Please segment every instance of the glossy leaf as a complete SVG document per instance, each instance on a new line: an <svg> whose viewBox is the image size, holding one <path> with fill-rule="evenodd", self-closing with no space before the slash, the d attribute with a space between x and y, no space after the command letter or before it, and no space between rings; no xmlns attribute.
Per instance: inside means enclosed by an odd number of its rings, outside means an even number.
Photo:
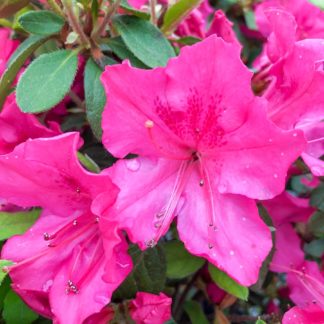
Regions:
<svg viewBox="0 0 324 324"><path fill-rule="evenodd" d="M14 235L22 234L33 225L38 218L40 214L40 209L34 209L30 211L25 211L12 213L6 212L0 212L0 240L7 239Z"/></svg>
<svg viewBox="0 0 324 324"><path fill-rule="evenodd" d="M150 19L150 15L146 12L134 9L132 6L131 7L127 0L121 0L121 2L120 7L126 11L128 13L133 14L133 15L143 19L148 20Z"/></svg>
<svg viewBox="0 0 324 324"><path fill-rule="evenodd" d="M192 324L208 324L209 322L204 313L201 307L201 304L195 301L189 300L191 301L186 301L183 307L185 311L189 317Z"/></svg>
<svg viewBox="0 0 324 324"><path fill-rule="evenodd" d="M120 34L127 47L134 55L148 66L150 67L165 66L170 58L175 56L175 52L170 44L157 27L156 27L149 22L134 16L129 16L126 15L122 16L114 16L113 23L114 26Z"/></svg>
<svg viewBox="0 0 324 324"><path fill-rule="evenodd" d="M122 37L116 37L114 38L110 38L107 42L107 44L111 51L118 57L122 60L128 59L130 62L132 66L140 68L146 69L149 67L146 65L135 56L127 47L121 38Z"/></svg>
<svg viewBox="0 0 324 324"><path fill-rule="evenodd" d="M77 70L78 63L77 52L68 50L62 50L51 53L42 55L33 61L22 76L17 87L17 102L22 111L28 113L35 113L45 111L51 108L60 102L68 92L74 80Z"/></svg>
<svg viewBox="0 0 324 324"><path fill-rule="evenodd" d="M310 204L315 207L322 211L324 211L324 183L321 183L317 188L312 191L310 200Z"/></svg>
<svg viewBox="0 0 324 324"><path fill-rule="evenodd" d="M200 268L201 268L205 261L202 259L192 255L187 251L182 243L178 241L171 241L164 244L164 248L166 256L167 264L167 278L178 279L184 278L196 272Z"/></svg>
<svg viewBox="0 0 324 324"><path fill-rule="evenodd" d="M249 291L247 287L242 286L235 281L231 278L228 275L217 268L210 264L209 263L208 268L209 272L213 281L221 288L227 292L241 299L246 301L248 299Z"/></svg>
<svg viewBox="0 0 324 324"><path fill-rule="evenodd" d="M96 137L100 139L102 135L102 130L101 126L102 114L106 101L106 95L100 80L100 77L103 71L101 69L93 60L91 57L87 62L85 69L84 79L84 83L86 106L86 110L87 118L92 129Z"/></svg>
<svg viewBox="0 0 324 324"><path fill-rule="evenodd" d="M175 31L178 26L194 9L198 7L202 0L180 0L176 2L174 2L176 3L169 7L165 14L163 24L161 28L161 31L166 34L170 34L174 31Z"/></svg>
<svg viewBox="0 0 324 324"><path fill-rule="evenodd" d="M9 291L5 298L4 302L3 317L6 324L17 324L21 323L26 324L33 323L39 316L31 310L21 299L17 294L12 291Z"/></svg>
<svg viewBox="0 0 324 324"><path fill-rule="evenodd" d="M30 33L40 35L51 35L59 33L64 25L64 19L52 12L43 10L44 11L30 11L20 16L18 20L19 24L23 27L23 29Z"/></svg>
<svg viewBox="0 0 324 324"><path fill-rule="evenodd" d="M79 152L77 152L78 158L80 162L85 168L94 173L98 173L100 172L100 168L99 167L87 154L83 154Z"/></svg>
<svg viewBox="0 0 324 324"><path fill-rule="evenodd" d="M134 267L131 273L114 294L114 298L119 299L130 299L135 297L136 292L141 291L157 294L164 290L166 279L166 262L164 252L162 248L158 246L152 249L148 249L142 252L138 247L134 245L130 247L129 252L133 260Z"/></svg>
<svg viewBox="0 0 324 324"><path fill-rule="evenodd" d="M310 230L315 236L320 237L324 237L324 213L319 211L319 212L314 213L310 219L309 218L308 225Z"/></svg>
<svg viewBox="0 0 324 324"><path fill-rule="evenodd" d="M18 73L28 58L38 47L45 43L48 38L49 37L34 35L24 41L16 50L11 57L8 63L8 66L2 77L0 81L0 110L4 103L7 96L10 92L10 89Z"/></svg>
<svg viewBox="0 0 324 324"><path fill-rule="evenodd" d="M317 258L321 258L324 253L324 239L317 239L319 240L314 240L311 242L304 245L304 251L313 257Z"/></svg>

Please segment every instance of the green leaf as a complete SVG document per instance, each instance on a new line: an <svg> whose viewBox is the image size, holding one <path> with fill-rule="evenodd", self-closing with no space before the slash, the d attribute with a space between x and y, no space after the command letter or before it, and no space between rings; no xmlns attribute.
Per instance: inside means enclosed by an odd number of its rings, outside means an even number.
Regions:
<svg viewBox="0 0 324 324"><path fill-rule="evenodd" d="M204 313L202 309L201 304L196 301L195 301L189 300L191 301L186 301L184 304L184 309L185 311L188 315L192 324L209 324L209 322Z"/></svg>
<svg viewBox="0 0 324 324"><path fill-rule="evenodd" d="M41 45L48 39L48 37L33 35L24 41L16 50L11 57L8 63L8 66L1 78L0 83L0 111L7 96L10 92L10 88L18 73L21 68L30 55Z"/></svg>
<svg viewBox="0 0 324 324"><path fill-rule="evenodd" d="M175 56L175 52L170 44L157 27L156 27L149 22L134 16L129 16L125 15L123 16L115 16L113 19L113 25L117 30L128 48L134 55L148 66L150 67L165 66L170 58Z"/></svg>
<svg viewBox="0 0 324 324"><path fill-rule="evenodd" d="M318 239L304 245L304 251L310 255L316 258L321 258L324 252L324 239Z"/></svg>
<svg viewBox="0 0 324 324"><path fill-rule="evenodd" d="M179 279L184 278L196 272L200 268L201 268L205 261L202 259L192 255L187 251L182 243L178 241L170 241L163 245L165 252L167 263L167 277L173 279Z"/></svg>
<svg viewBox="0 0 324 324"><path fill-rule="evenodd" d="M33 34L42 35L51 35L59 33L64 25L64 19L61 17L50 11L41 10L43 11L31 11L26 13L19 17L18 21L22 28L28 32Z"/></svg>
<svg viewBox="0 0 324 324"><path fill-rule="evenodd" d="M0 287L7 274L7 272L3 270L3 268L9 266L13 264L13 262L12 261L4 260L0 260Z"/></svg>
<svg viewBox="0 0 324 324"><path fill-rule="evenodd" d="M102 129L101 124L102 118L102 114L106 101L105 91L101 82L100 77L103 71L101 69L93 60L92 58L89 58L85 67L84 80L85 97L87 118L95 136L100 139L102 135Z"/></svg>
<svg viewBox="0 0 324 324"><path fill-rule="evenodd" d="M78 158L80 162L85 168L94 173L98 173L100 172L100 168L99 167L87 154L83 154L79 152L77 152Z"/></svg>
<svg viewBox="0 0 324 324"><path fill-rule="evenodd" d="M311 2L315 5L322 9L324 9L324 5L323 0L310 0L310 2Z"/></svg>
<svg viewBox="0 0 324 324"><path fill-rule="evenodd" d="M254 323L257 324L268 324L266 322L260 319L259 319Z"/></svg>
<svg viewBox="0 0 324 324"><path fill-rule="evenodd" d="M141 291L157 294L164 290L166 279L166 262L164 252L162 248L159 245L153 248L148 249L143 252L136 246L134 245L130 247L129 252L133 260L134 267L131 273L114 294L114 299L130 299L135 297L136 292Z"/></svg>
<svg viewBox="0 0 324 324"><path fill-rule="evenodd" d="M146 65L137 58L127 47L121 38L122 37L116 37L114 38L110 38L107 42L108 47L109 47L114 54L122 60L128 59L130 62L132 66L140 68L146 69L149 67Z"/></svg>
<svg viewBox="0 0 324 324"><path fill-rule="evenodd" d="M170 34L174 31L175 31L178 26L196 7L198 7L202 0L179 0L173 5L169 7L165 14L163 24L161 28L161 31L165 34Z"/></svg>
<svg viewBox="0 0 324 324"><path fill-rule="evenodd" d="M209 263L208 268L209 272L213 281L221 288L234 296L235 296L243 300L247 301L249 293L249 291L247 287L242 286L235 281L231 278L228 275L217 268L210 264Z"/></svg>
<svg viewBox="0 0 324 324"><path fill-rule="evenodd" d="M22 76L18 84L16 93L17 97L17 102L22 111L28 113L36 113L48 110L60 102L68 92L74 80L77 70L78 62L77 51L61 50L51 53L42 55L33 61Z"/></svg>
<svg viewBox="0 0 324 324"><path fill-rule="evenodd" d="M180 38L176 40L173 41L177 43L179 44L186 45L193 45L201 41L201 39L196 37L190 36L186 36L181 38Z"/></svg>
<svg viewBox="0 0 324 324"><path fill-rule="evenodd" d="M315 207L322 211L324 211L324 183L321 183L317 188L312 191L310 201L310 205Z"/></svg>
<svg viewBox="0 0 324 324"><path fill-rule="evenodd" d="M257 28L255 18L254 12L251 10L244 10L243 12L246 24L249 29L253 30L257 30Z"/></svg>
<svg viewBox="0 0 324 324"><path fill-rule="evenodd" d="M143 11L137 10L130 6L127 0L121 0L121 2L120 7L124 9L126 12L143 19L148 20L150 19L150 14L147 14L149 13Z"/></svg>
<svg viewBox="0 0 324 324"><path fill-rule="evenodd" d="M40 214L41 210L39 209L34 209L30 211L13 213L7 212L0 212L0 240L7 239L14 235L22 234L33 225L38 218Z"/></svg>
<svg viewBox="0 0 324 324"><path fill-rule="evenodd" d="M10 16L14 14L21 9L29 4L30 0L1 0L0 7L0 18L5 18Z"/></svg>
<svg viewBox="0 0 324 324"><path fill-rule="evenodd" d="M308 225L311 232L317 237L323 237L324 235L324 212L317 211L319 212L315 212L311 217L308 222Z"/></svg>
<svg viewBox="0 0 324 324"><path fill-rule="evenodd" d="M38 318L38 314L34 313L29 307L27 307L18 295L12 291L9 291L5 298L4 302L3 317L6 324L29 324L33 322Z"/></svg>
<svg viewBox="0 0 324 324"><path fill-rule="evenodd" d="M9 277L8 276L4 276L6 277L4 278L1 283L1 278L0 281L0 319L1 317L1 312L3 308L3 305L5 297L10 289L10 284L11 282ZM3 271L0 269L1 273ZM0 263L1 264L1 260ZM1 266L0 267L1 268Z"/></svg>

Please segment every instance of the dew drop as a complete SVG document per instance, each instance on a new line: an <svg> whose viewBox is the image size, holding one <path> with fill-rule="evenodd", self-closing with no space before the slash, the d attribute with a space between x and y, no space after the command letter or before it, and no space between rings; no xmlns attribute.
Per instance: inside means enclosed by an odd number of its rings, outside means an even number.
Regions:
<svg viewBox="0 0 324 324"><path fill-rule="evenodd" d="M157 243L154 239L152 239L150 240L146 242L145 241L145 245L149 248L153 248Z"/></svg>
<svg viewBox="0 0 324 324"><path fill-rule="evenodd" d="M213 244L209 243L208 244L208 248L211 249L214 247Z"/></svg>
<svg viewBox="0 0 324 324"><path fill-rule="evenodd" d="M160 221L156 222L154 224L155 229L156 228L160 228L162 226L162 222Z"/></svg>
<svg viewBox="0 0 324 324"><path fill-rule="evenodd" d="M268 143L270 143L274 142L273 141L272 137L271 139L270 137L268 141L270 142Z"/></svg>
<svg viewBox="0 0 324 324"><path fill-rule="evenodd" d="M125 268L129 267L129 264L128 263L124 264L119 262L117 262L117 265L120 266L120 267L125 269Z"/></svg>
<svg viewBox="0 0 324 324"><path fill-rule="evenodd" d="M275 173L273 174L274 178L278 178L278 174Z"/></svg>
<svg viewBox="0 0 324 324"><path fill-rule="evenodd" d="M242 217L242 221L246 222L244 221L246 221L246 217Z"/></svg>
<svg viewBox="0 0 324 324"><path fill-rule="evenodd" d="M228 187L224 184L220 184L218 187L219 192L222 193L226 192L227 188Z"/></svg>
<svg viewBox="0 0 324 324"><path fill-rule="evenodd" d="M51 288L53 284L53 280L49 279L51 280L46 281L43 285L42 288L43 292L48 292L50 288Z"/></svg>
<svg viewBox="0 0 324 324"><path fill-rule="evenodd" d="M79 223L78 222L77 220L73 220L73 224L72 222L73 226L75 226Z"/></svg>
<svg viewBox="0 0 324 324"><path fill-rule="evenodd" d="M96 216L95 221L95 223L99 223L100 218L98 217L100 216Z"/></svg>
<svg viewBox="0 0 324 324"><path fill-rule="evenodd" d="M280 155L283 156L286 154L283 152L281 152Z"/></svg>
<svg viewBox="0 0 324 324"><path fill-rule="evenodd" d="M140 163L138 159L134 158L134 159L125 160L126 166L128 170L129 168L129 170L134 172L138 171L140 167Z"/></svg>
<svg viewBox="0 0 324 324"><path fill-rule="evenodd" d="M293 137L297 137L298 134L295 132L293 133Z"/></svg>
<svg viewBox="0 0 324 324"><path fill-rule="evenodd" d="M232 257L235 253L232 249L229 253Z"/></svg>
<svg viewBox="0 0 324 324"><path fill-rule="evenodd" d="M51 237L49 233L45 232L44 234L43 232L43 237L45 241L51 240L50 239Z"/></svg>
<svg viewBox="0 0 324 324"><path fill-rule="evenodd" d="M198 128L196 128L195 131L196 133L200 133L200 129Z"/></svg>
<svg viewBox="0 0 324 324"><path fill-rule="evenodd" d="M202 178L199 182L199 184L201 187L204 186L204 180Z"/></svg>
<svg viewBox="0 0 324 324"><path fill-rule="evenodd" d="M80 193L81 191L79 187L77 187L76 190L77 193Z"/></svg>

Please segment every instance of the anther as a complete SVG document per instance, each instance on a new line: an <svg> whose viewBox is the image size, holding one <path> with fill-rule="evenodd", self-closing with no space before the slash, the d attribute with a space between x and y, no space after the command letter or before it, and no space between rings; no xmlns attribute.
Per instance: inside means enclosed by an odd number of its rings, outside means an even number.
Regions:
<svg viewBox="0 0 324 324"><path fill-rule="evenodd" d="M153 128L154 124L155 123L151 120L147 120L145 123L145 127L148 128Z"/></svg>
<svg viewBox="0 0 324 324"><path fill-rule="evenodd" d="M44 240L47 241L51 239L51 237L49 233L45 232L43 235Z"/></svg>
<svg viewBox="0 0 324 324"><path fill-rule="evenodd" d="M76 285L70 280L68 280L66 289L66 293L69 294L71 292L75 294L78 294L79 292L79 291Z"/></svg>
<svg viewBox="0 0 324 324"><path fill-rule="evenodd" d="M214 247L211 243L208 243L208 248L211 249Z"/></svg>
<svg viewBox="0 0 324 324"><path fill-rule="evenodd" d="M157 244L155 240L153 239L150 240L145 243L145 244L148 248L152 248Z"/></svg>
<svg viewBox="0 0 324 324"><path fill-rule="evenodd" d="M201 187L204 186L204 180L202 178L199 182L199 184Z"/></svg>

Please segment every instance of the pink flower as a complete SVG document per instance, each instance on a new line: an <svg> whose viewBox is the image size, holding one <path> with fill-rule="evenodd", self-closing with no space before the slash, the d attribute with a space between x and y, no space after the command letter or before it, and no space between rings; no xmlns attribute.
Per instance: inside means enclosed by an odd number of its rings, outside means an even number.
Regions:
<svg viewBox="0 0 324 324"><path fill-rule="evenodd" d="M266 12L274 32L269 37L267 48L269 57L274 64L264 72L271 83L263 96L269 101L268 112L268 116L280 127L287 129L299 129L304 131L308 144L307 148L302 156L306 164L308 165L315 176L319 176L324 175L324 162L319 159L323 153L324 149L324 129L321 123L324 117L324 101L321 90L324 79L323 65L324 57L324 41L320 40L310 39L296 42L294 37L295 27L295 23L293 17L288 13L280 10L272 9Z"/></svg>
<svg viewBox="0 0 324 324"><path fill-rule="evenodd" d="M311 305L304 309L299 308L301 307L294 307L287 312L284 315L282 323L285 324L320 324L324 323L324 310L319 307L316 305Z"/></svg>
<svg viewBox="0 0 324 324"><path fill-rule="evenodd" d="M95 313L97 314L92 315L84 321L84 324L109 324L111 320L113 320L115 313L113 308L108 306L103 308L100 313Z"/></svg>
<svg viewBox="0 0 324 324"><path fill-rule="evenodd" d="M130 303L130 313L132 318L136 324L162 324L171 319L171 309L172 299L161 293L158 295L142 292L138 292L135 299Z"/></svg>
<svg viewBox="0 0 324 324"><path fill-rule="evenodd" d="M216 304L220 304L226 295L226 292L220 288L215 283L211 282L207 283L206 287L208 295L212 302Z"/></svg>
<svg viewBox="0 0 324 324"><path fill-rule="evenodd" d="M0 56L0 78L4 72L6 68L7 62L12 54L18 46L19 42L10 38L10 33L11 33L10 29L4 28L0 28L0 49L1 47Z"/></svg>
<svg viewBox="0 0 324 324"><path fill-rule="evenodd" d="M312 4L307 0L264 0L257 6L255 12L256 18L256 22L260 30L265 36L269 36L271 32L271 28L267 19L265 16L264 12L270 8L279 8L284 10L292 14L296 20L297 26L297 39L300 40L308 38L324 38L324 13L316 6ZM282 30L283 34L286 31Z"/></svg>
<svg viewBox="0 0 324 324"><path fill-rule="evenodd" d="M60 134L61 132L58 125L55 123L50 124L51 128L48 128L41 124L36 117L30 114L26 114L21 112L18 107L15 100L14 95L10 95L7 99L3 109L0 114L0 154L5 154L10 152L19 144L25 141L30 138L51 137Z"/></svg>
<svg viewBox="0 0 324 324"><path fill-rule="evenodd" d="M41 206L43 210L39 220L23 235L10 238L2 249L1 257L16 262L8 270L13 283L13 288L30 307L46 317L52 318L55 323L78 324L91 315L98 312L109 302L113 291L123 280L131 270L131 260L126 253L127 245L124 239L117 231L116 224L101 219L92 206L95 199L104 195L107 207L114 203L118 191L107 175L90 173L84 170L79 163L76 154L79 137L77 133L66 133L66 134L51 138L30 140L17 146L12 153L0 156L0 196L21 207ZM100 228L105 228L101 234Z"/></svg>
<svg viewBox="0 0 324 324"><path fill-rule="evenodd" d="M226 272L242 284L249 285L257 280L259 269L271 246L270 232L260 219L253 199L268 199L283 191L287 169L305 146L301 131L282 131L268 121L265 114L266 102L254 96L251 90L251 74L241 61L239 47L213 36L196 45L183 48L179 57L170 60L168 66L147 71L133 68L127 63L106 68L102 78L107 93L110 99L103 114L103 143L110 152L120 158L131 152L142 156L136 159L120 161L108 170L114 181L122 190L110 216L119 220L121 228L126 230L131 240L144 248L152 246L166 233L172 220L176 215L179 234L189 252L203 257ZM252 258L245 257L252 254Z"/></svg>

